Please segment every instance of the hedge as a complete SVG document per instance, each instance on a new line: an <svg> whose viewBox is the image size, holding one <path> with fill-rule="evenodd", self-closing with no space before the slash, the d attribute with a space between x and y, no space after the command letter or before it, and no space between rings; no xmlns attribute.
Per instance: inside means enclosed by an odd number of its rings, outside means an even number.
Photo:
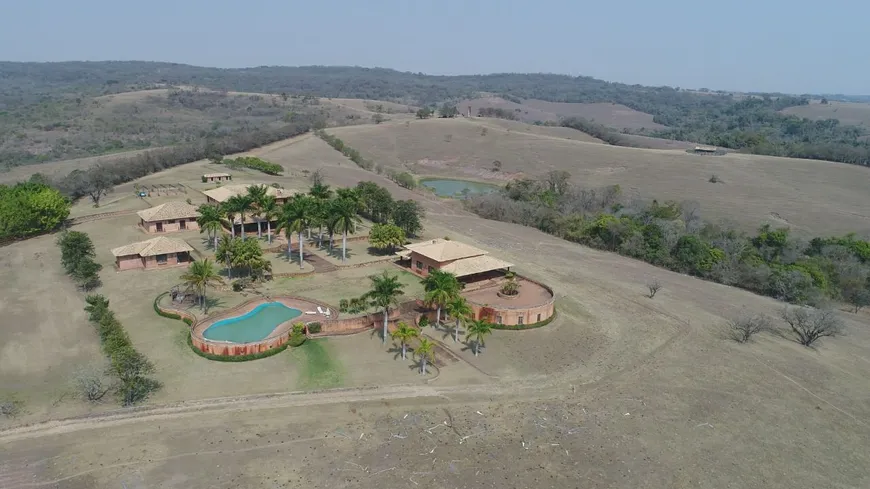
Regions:
<svg viewBox="0 0 870 489"><path fill-rule="evenodd" d="M307 325L308 333L311 334L316 334L321 332L322 328L322 326L320 322L313 322L308 324Z"/></svg>
<svg viewBox="0 0 870 489"><path fill-rule="evenodd" d="M294 333L290 335L288 342L284 344L294 347L297 347L302 345L306 341L307 337L303 334Z"/></svg>
<svg viewBox="0 0 870 489"><path fill-rule="evenodd" d="M187 344L195 353L201 357L209 360L225 362L242 362L260 359L269 357L285 351L290 346L289 342L275 348L261 352L244 355L218 355L206 352L204 352L195 346L193 344L190 332L187 336Z"/></svg>
<svg viewBox="0 0 870 489"><path fill-rule="evenodd" d="M556 311L554 307L553 315L548 318L538 322L534 323L518 325L492 324L492 329L501 330L525 330L539 328L545 326L551 322L556 318Z"/></svg>
<svg viewBox="0 0 870 489"><path fill-rule="evenodd" d="M171 319L176 319L185 322L188 326L192 326L192 320L175 313L168 312L162 311L158 305L159 300L169 292L164 292L156 297L153 303L153 307L156 313L160 316Z"/></svg>

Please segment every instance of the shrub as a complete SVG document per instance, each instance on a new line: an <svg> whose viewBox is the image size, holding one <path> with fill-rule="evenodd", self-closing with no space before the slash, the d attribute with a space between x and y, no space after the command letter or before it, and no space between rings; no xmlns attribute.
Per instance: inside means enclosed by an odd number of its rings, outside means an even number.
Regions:
<svg viewBox="0 0 870 489"><path fill-rule="evenodd" d="M320 322L312 322L307 325L308 333L311 334L316 334L321 332L322 330L322 326Z"/></svg>
<svg viewBox="0 0 870 489"><path fill-rule="evenodd" d="M420 318L419 323L419 325L420 327L424 327L429 325L429 320L428 316L424 315Z"/></svg>
<svg viewBox="0 0 870 489"><path fill-rule="evenodd" d="M0 416L6 417L10 417L9 418L18 416L21 412L23 407L23 402L13 397L6 397L1 399L0 400Z"/></svg>
<svg viewBox="0 0 870 489"><path fill-rule="evenodd" d="M291 347L298 347L302 345L307 339L304 334L298 334L294 332L291 334L287 343Z"/></svg>
<svg viewBox="0 0 870 489"><path fill-rule="evenodd" d="M728 325L732 339L740 343L748 343L754 335L771 329L771 323L770 318L763 314L755 315L751 315L744 312L738 317L730 321Z"/></svg>
<svg viewBox="0 0 870 489"><path fill-rule="evenodd" d="M708 181L711 183L723 183L722 181L717 175L713 174L709 179Z"/></svg>
<svg viewBox="0 0 870 489"><path fill-rule="evenodd" d="M243 277L232 282L232 290L236 292L240 292L251 286L252 280L248 277Z"/></svg>
<svg viewBox="0 0 870 489"><path fill-rule="evenodd" d="M661 283L657 280L653 280L653 281L647 284L647 285L649 292L648 296L651 300L661 288L662 287Z"/></svg>

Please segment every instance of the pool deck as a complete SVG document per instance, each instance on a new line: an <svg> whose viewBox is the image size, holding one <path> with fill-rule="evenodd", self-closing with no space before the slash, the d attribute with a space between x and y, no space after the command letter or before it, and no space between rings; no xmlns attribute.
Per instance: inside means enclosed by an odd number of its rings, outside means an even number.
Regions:
<svg viewBox="0 0 870 489"><path fill-rule="evenodd" d="M323 309L329 307L311 300L285 296L267 298L256 298L215 315L207 317L195 324L191 332L191 336L194 346L204 352L220 355L243 355L262 352L283 345L287 340L294 324L300 323L321 322L338 317L338 310L330 309L331 317L317 312L318 305ZM250 312L260 305L272 302L281 303L287 307L302 310L302 315L281 323L265 338L256 342L240 343L210 340L203 337L203 332L216 322L224 319L241 316Z"/></svg>

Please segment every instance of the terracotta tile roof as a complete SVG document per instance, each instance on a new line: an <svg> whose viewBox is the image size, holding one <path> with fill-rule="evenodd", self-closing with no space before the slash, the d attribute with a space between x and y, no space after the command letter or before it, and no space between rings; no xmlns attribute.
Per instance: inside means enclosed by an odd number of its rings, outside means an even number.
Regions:
<svg viewBox="0 0 870 489"><path fill-rule="evenodd" d="M136 212L143 220L148 222L192 218L201 216L196 206L182 202L172 201L144 210Z"/></svg>
<svg viewBox="0 0 870 489"><path fill-rule="evenodd" d="M475 256L486 255L488 252L472 246L460 242L449 240L438 239L406 245L405 248L438 262L442 262Z"/></svg>
<svg viewBox="0 0 870 489"><path fill-rule="evenodd" d="M184 241L180 239L169 238L161 236L145 241L135 243L113 249L112 254L117 257L121 256L138 255L144 257L170 253L186 252L193 251L193 248Z"/></svg>
<svg viewBox="0 0 870 489"><path fill-rule="evenodd" d="M489 271L507 268L513 266L513 264L492 256L483 255L459 259L441 267L440 270L452 273L457 277L461 277Z"/></svg>
<svg viewBox="0 0 870 489"><path fill-rule="evenodd" d="M246 194L249 187L255 184L243 184L239 185L227 185L213 189L203 191L203 194L219 202L223 202L227 200L232 196ZM280 189L267 185L267 194L279 198L286 198L294 195L299 192L288 189Z"/></svg>

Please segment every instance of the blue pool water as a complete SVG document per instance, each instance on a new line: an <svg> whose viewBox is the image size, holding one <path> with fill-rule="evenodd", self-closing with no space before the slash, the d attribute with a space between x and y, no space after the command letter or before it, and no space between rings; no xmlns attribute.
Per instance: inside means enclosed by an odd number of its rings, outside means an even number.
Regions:
<svg viewBox="0 0 870 489"><path fill-rule="evenodd" d="M438 197L461 197L463 194L463 190L467 189L469 194L483 194L497 191L500 187L496 185L462 180L446 179L421 179L420 184L433 190Z"/></svg>
<svg viewBox="0 0 870 489"><path fill-rule="evenodd" d="M224 319L216 322L203 331L203 337L210 340L219 341L226 341L236 343L246 343L258 341L267 338L277 326L301 315L302 311L294 308L290 308L278 302L270 302L259 305L251 311L241 316Z"/></svg>

